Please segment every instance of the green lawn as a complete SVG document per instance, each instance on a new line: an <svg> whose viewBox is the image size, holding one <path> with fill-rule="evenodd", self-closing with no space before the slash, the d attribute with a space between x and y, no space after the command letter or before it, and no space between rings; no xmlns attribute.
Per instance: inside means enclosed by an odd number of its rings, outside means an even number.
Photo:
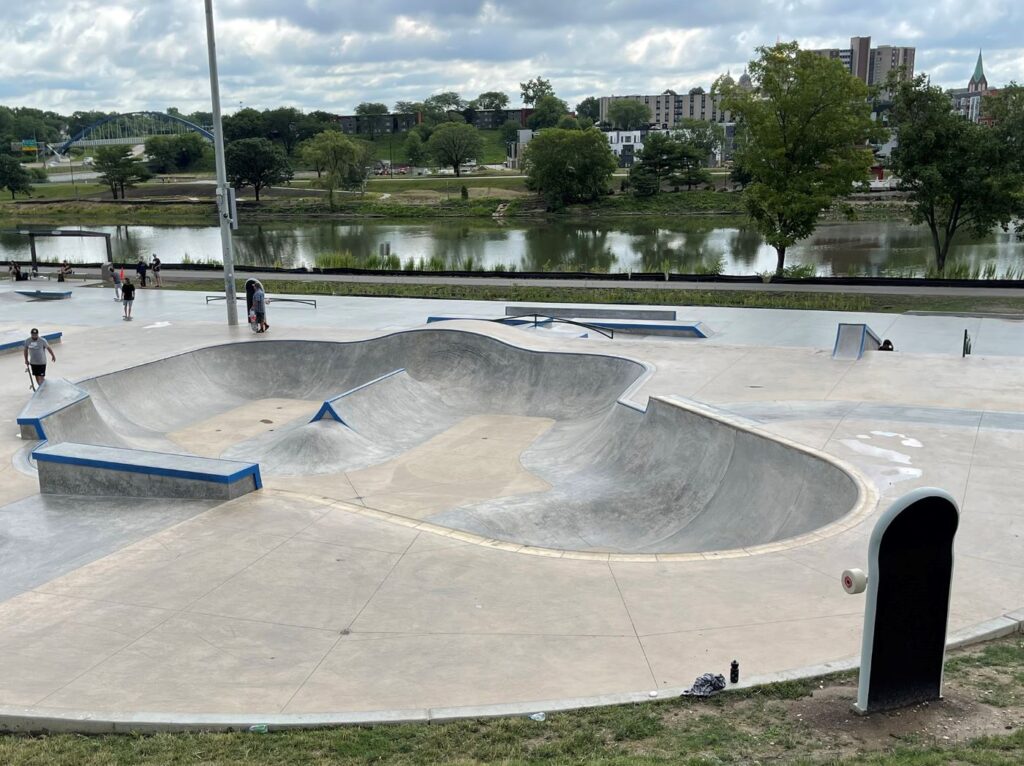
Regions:
<svg viewBox="0 0 1024 766"><path fill-rule="evenodd" d="M404 149L404 143L407 138L408 133L378 135L375 140L366 142L372 147L374 159L387 162L393 160L396 165L409 164L408 158ZM504 162L506 157L506 147L499 130L479 130L484 143L483 156L477 159L479 164L500 164Z"/></svg>
<svg viewBox="0 0 1024 766"><path fill-rule="evenodd" d="M551 286L498 286L476 285L469 279L462 283L440 285L280 279L268 275L262 280L268 291L283 294L391 297L522 302L572 303L596 303L636 305L713 306L894 313L910 311L979 312L1005 313L1018 316L1024 313L1024 298L851 293L785 292L766 290L696 290L674 289L576 288L560 287L554 280ZM221 291L223 283L214 277L166 283L169 288L204 291ZM243 280L239 280L239 288L244 287Z"/></svg>
<svg viewBox="0 0 1024 766"><path fill-rule="evenodd" d="M449 176L434 178L417 178L397 177L393 180L389 178L372 178L368 181L367 190L376 192L397 193L417 190L450 191L454 188L457 193L462 184L470 188L493 188L522 191L526 191L525 178L507 178L500 176L476 176L471 174L459 177Z"/></svg>
<svg viewBox="0 0 1024 766"><path fill-rule="evenodd" d="M255 766L313 764L451 764L503 764L643 766L678 764L793 764L851 766L945 766L949 764L1012 766L1024 762L1024 705L1018 692L1024 680L1024 640L1018 635L956 653L946 665L944 701L862 718L849 713L849 705L855 696L856 674L848 673L815 680L794 681L722 694L711 699L673 698L632 705L551 714L541 723L524 717L444 723L253 733L80 736L72 735L0 736L0 763L10 766L127 766L137 764L243 764ZM980 736L996 730L999 736ZM979 674L990 680L979 684ZM1012 723L992 725L995 720Z"/></svg>

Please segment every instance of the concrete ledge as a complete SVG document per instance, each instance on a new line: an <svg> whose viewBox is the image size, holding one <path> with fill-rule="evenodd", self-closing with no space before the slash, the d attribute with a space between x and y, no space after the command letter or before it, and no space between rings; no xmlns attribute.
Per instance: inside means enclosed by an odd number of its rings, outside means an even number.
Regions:
<svg viewBox="0 0 1024 766"><path fill-rule="evenodd" d="M19 350L23 348L27 336L20 333L15 333L11 332L0 335L0 353L4 353ZM60 342L62 338L62 332L41 333L41 337L51 343Z"/></svg>
<svg viewBox="0 0 1024 766"><path fill-rule="evenodd" d="M38 468L41 493L49 494L187 498L194 499L232 499L261 488L262 483L258 464L185 455L64 442L59 444L41 447L32 453Z"/></svg>
<svg viewBox="0 0 1024 766"><path fill-rule="evenodd" d="M325 401L310 422L316 422L328 417L345 426L350 427L348 425L334 407L334 403L342 399L371 386L406 371L405 368L400 368L376 378L342 393Z"/></svg>
<svg viewBox="0 0 1024 766"><path fill-rule="evenodd" d="M15 420L20 428L21 439L45 441L48 437L43 424L48 417L89 398L88 393L65 379L57 378L47 380L35 393Z"/></svg>
<svg viewBox="0 0 1024 766"><path fill-rule="evenodd" d="M17 294L37 300L56 300L67 299L71 297L73 291L27 290L14 290Z"/></svg>
<svg viewBox="0 0 1024 766"><path fill-rule="evenodd" d="M675 310L596 308L569 307L506 306L505 312L506 316L519 316L529 314L536 314L544 316L575 319L586 318L593 318L638 320L676 321L677 315Z"/></svg>

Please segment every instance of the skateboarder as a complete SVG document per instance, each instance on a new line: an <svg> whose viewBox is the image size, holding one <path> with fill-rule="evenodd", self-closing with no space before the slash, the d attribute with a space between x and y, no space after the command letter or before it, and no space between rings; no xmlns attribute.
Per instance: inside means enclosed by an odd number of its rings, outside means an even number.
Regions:
<svg viewBox="0 0 1024 766"><path fill-rule="evenodd" d="M252 330L258 333L270 328L266 321L266 297L262 284L257 279L248 279L245 283L247 316ZM257 304L257 292L260 297Z"/></svg>
<svg viewBox="0 0 1024 766"><path fill-rule="evenodd" d="M24 343L24 359L26 367L31 369L31 374L35 379L36 383L40 386L44 383L46 372L46 354L49 353L51 361L55 363L55 356L46 339L41 337L37 328L32 328L29 338Z"/></svg>
<svg viewBox="0 0 1024 766"><path fill-rule="evenodd" d="M122 289L122 299L124 310L123 318L131 322L132 316L132 308L135 295L135 288L130 279L125 279Z"/></svg>
<svg viewBox="0 0 1024 766"><path fill-rule="evenodd" d="M161 287L161 261L157 255L153 253L150 267L153 273L155 287Z"/></svg>
<svg viewBox="0 0 1024 766"><path fill-rule="evenodd" d="M115 301L121 301L121 294L122 280L120 272L112 263L108 263L105 267L112 281L115 292Z"/></svg>

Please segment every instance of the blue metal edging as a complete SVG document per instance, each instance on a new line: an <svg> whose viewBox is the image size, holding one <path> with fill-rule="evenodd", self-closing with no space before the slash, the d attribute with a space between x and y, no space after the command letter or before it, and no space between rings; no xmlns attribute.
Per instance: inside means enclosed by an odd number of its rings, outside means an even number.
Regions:
<svg viewBox="0 0 1024 766"><path fill-rule="evenodd" d="M23 348L25 343L25 339L14 341L0 344L0 352ZM55 332L53 333L44 334L40 336L49 342L51 341L56 342L61 340L62 336L62 332Z"/></svg>
<svg viewBox="0 0 1024 766"><path fill-rule="evenodd" d="M201 481L222 484L231 484L252 474L256 489L263 488L258 464L251 463L231 474L225 475L214 474L156 466L148 466L90 458L51 454L36 450L31 455L37 462L47 462L57 464L72 465L133 473ZM130 450L134 452L146 452L140 450ZM146 454L167 454L147 452ZM237 462L235 461L218 461L222 462Z"/></svg>
<svg viewBox="0 0 1024 766"><path fill-rule="evenodd" d="M351 428L334 408L333 403L341 399L382 381L405 371L405 368L399 368L324 401L317 413L309 422L311 423L319 421L325 417L329 417L347 427Z"/></svg>

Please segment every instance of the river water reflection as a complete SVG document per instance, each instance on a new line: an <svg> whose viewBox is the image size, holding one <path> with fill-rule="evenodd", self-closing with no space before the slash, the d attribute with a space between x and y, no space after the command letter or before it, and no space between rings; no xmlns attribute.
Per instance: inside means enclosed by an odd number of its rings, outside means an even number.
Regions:
<svg viewBox="0 0 1024 766"><path fill-rule="evenodd" d="M700 272L721 261L721 273L747 275L774 270L775 254L754 229L741 219L694 218L669 221L617 221L613 224L581 223L493 224L488 222L446 221L422 223L346 222L246 225L234 233L237 264L291 268L335 264L367 264L386 242L404 266L442 269L544 271L619 272L653 271ZM787 264L813 264L818 275L907 275L923 273L933 258L927 229L900 222L855 222L821 225L812 237L789 249ZM113 234L114 260L129 264L157 253L164 263L220 261L219 230L215 227L171 226L90 227ZM999 230L978 240L963 236L954 247L953 258L980 267L994 263L997 276L1024 267L1024 240ZM36 245L41 261L99 262L103 258L102 239L43 238ZM0 233L0 260L30 260L27 236Z"/></svg>

